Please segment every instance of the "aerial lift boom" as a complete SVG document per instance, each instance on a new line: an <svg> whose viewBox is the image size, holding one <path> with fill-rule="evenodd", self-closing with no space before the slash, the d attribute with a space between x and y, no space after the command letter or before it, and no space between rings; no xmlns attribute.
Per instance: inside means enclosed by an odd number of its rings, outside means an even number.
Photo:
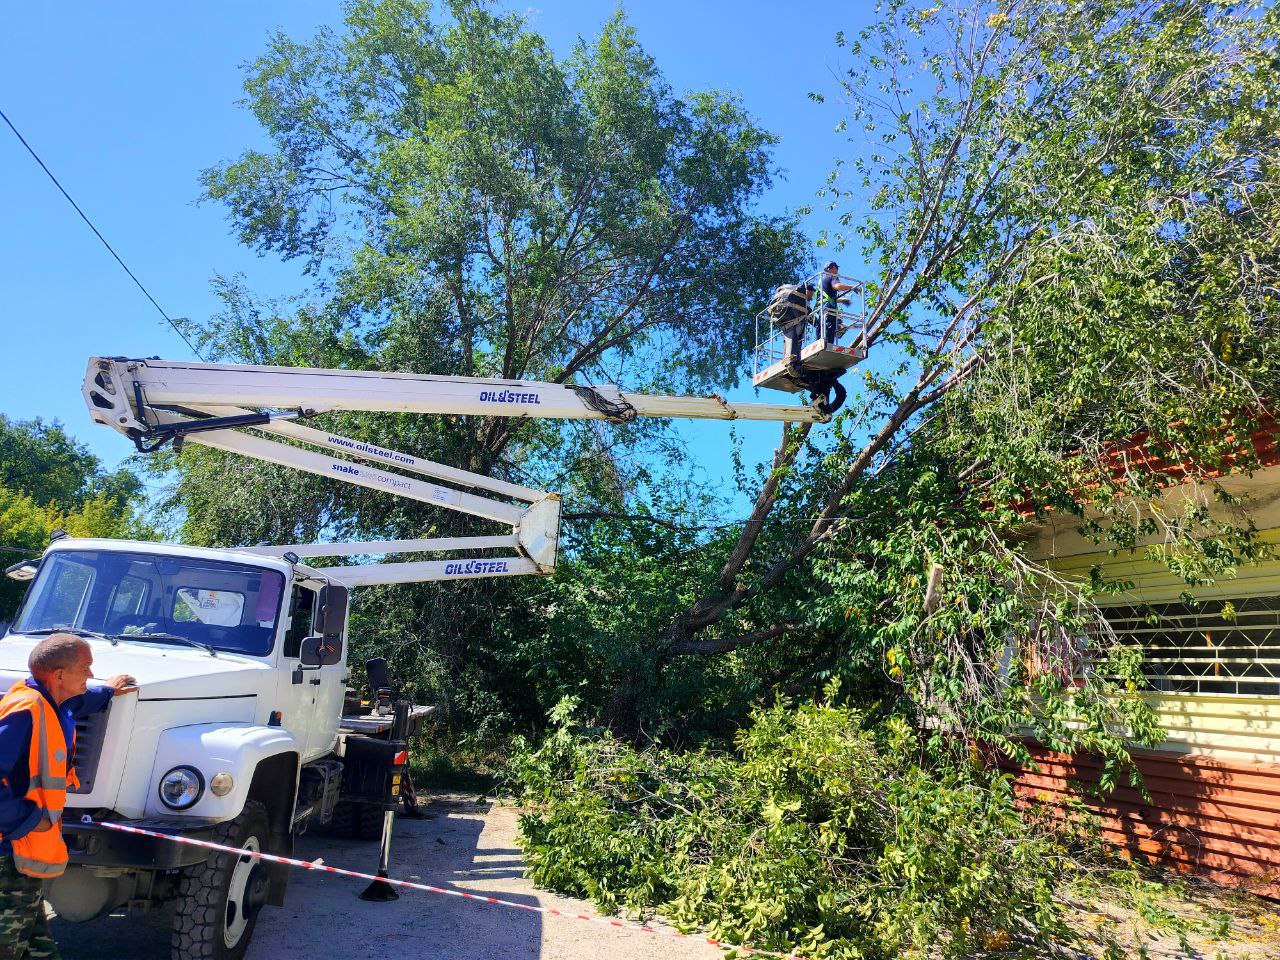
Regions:
<svg viewBox="0 0 1280 960"><path fill-rule="evenodd" d="M315 415L338 410L627 421L641 416L815 422L827 419L817 407L779 404L732 404L719 397L681 397L625 393L614 385L594 386L400 373L107 358L91 358L84 382L83 395L93 419L130 437L141 452L191 442L495 521L510 527L510 533L486 537L452 537L354 543L346 542L252 547L250 551L277 556L318 557L462 552L462 559L372 563L321 568L319 573L350 586L551 573L555 568L560 512L560 495L531 489L312 427L303 422ZM475 556L476 551L511 550L502 556ZM342 453L341 459L314 448Z"/></svg>

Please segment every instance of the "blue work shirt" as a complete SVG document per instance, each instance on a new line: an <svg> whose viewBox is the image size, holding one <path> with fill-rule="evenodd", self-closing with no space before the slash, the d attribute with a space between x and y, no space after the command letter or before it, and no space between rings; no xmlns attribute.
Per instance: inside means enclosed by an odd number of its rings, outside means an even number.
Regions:
<svg viewBox="0 0 1280 960"><path fill-rule="evenodd" d="M22 837L38 825L41 815L35 803L26 798L30 781L29 764L32 718L29 710L15 711L0 719L0 839L0 854L11 854L10 840ZM72 744L76 720L105 709L114 695L113 687L92 683L85 693L68 699L60 706L53 701L45 687L36 679L28 677L25 682L27 686L40 692L53 707L60 720L66 744Z"/></svg>

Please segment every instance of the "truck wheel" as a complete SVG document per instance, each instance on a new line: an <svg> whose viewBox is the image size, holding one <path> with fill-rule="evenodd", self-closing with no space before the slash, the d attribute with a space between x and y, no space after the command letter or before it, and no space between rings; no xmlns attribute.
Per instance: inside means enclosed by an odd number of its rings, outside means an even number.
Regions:
<svg viewBox="0 0 1280 960"><path fill-rule="evenodd" d="M349 801L343 800L336 804L333 811L332 817L327 826L328 830L334 835L342 837L349 837L354 836L357 822L357 805Z"/></svg>
<svg viewBox="0 0 1280 960"><path fill-rule="evenodd" d="M250 942L258 913L266 901L270 884L265 862L251 857L216 851L206 863L188 868L183 874L179 884L171 945L171 960L241 960ZM257 851L263 851L269 828L265 805L257 801L247 801L240 815L217 828L212 838L215 843Z"/></svg>
<svg viewBox="0 0 1280 960"><path fill-rule="evenodd" d="M378 840L382 836L383 810L379 805L344 800L339 802L335 807L332 818L328 826L331 832L336 835L361 840Z"/></svg>
<svg viewBox="0 0 1280 960"><path fill-rule="evenodd" d="M373 804L358 804L356 831L357 838L363 840L379 840L382 835L384 812L381 807Z"/></svg>

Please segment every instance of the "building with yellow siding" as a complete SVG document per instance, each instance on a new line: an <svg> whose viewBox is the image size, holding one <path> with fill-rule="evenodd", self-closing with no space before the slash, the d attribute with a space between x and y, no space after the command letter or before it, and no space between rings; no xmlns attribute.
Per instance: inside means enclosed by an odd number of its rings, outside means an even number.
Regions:
<svg viewBox="0 0 1280 960"><path fill-rule="evenodd" d="M1101 816L1105 834L1134 854L1274 897L1280 896L1280 557L1238 567L1233 576L1206 586L1190 586L1139 548L1110 555L1079 534L1077 518L1055 518L1038 527L1024 552L1072 579L1085 579L1099 565L1107 579L1130 582L1125 593L1103 599L1103 612L1122 643L1142 648L1147 696L1166 733L1160 748L1135 752L1151 801L1126 786L1102 802L1088 801ZM1270 432L1253 437L1264 467L1253 472L1218 479L1218 485L1245 498L1244 518L1252 522L1264 542L1280 546L1280 457ZM1071 793L1073 782L1089 782L1098 768L1088 757L1069 757L1034 747L1039 770L1016 769L1019 792L1043 800ZM1176 512L1182 500L1204 492L1193 483L1168 488L1159 508Z"/></svg>

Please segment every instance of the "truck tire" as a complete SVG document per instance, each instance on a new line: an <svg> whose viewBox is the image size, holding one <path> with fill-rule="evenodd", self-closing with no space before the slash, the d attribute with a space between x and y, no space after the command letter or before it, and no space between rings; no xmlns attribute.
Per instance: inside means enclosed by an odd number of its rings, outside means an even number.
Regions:
<svg viewBox="0 0 1280 960"><path fill-rule="evenodd" d="M354 835L357 817L357 805L350 801L342 800L335 805L331 819L327 825L328 831L333 835L346 838Z"/></svg>
<svg viewBox="0 0 1280 960"><path fill-rule="evenodd" d="M368 841L380 839L382 834L383 812L382 808L375 804L343 800L336 805L328 828L334 835Z"/></svg>
<svg viewBox="0 0 1280 960"><path fill-rule="evenodd" d="M251 857L216 851L207 862L184 870L179 884L171 944L171 960L242 960L252 936L258 911L265 902L269 883L265 862ZM257 801L247 801L240 815L217 828L212 838L214 843L260 851L264 850L269 827L265 805Z"/></svg>
<svg viewBox="0 0 1280 960"><path fill-rule="evenodd" d="M356 827L356 838L362 840L379 840L382 835L384 812L381 807L373 804L359 804L358 809Z"/></svg>

